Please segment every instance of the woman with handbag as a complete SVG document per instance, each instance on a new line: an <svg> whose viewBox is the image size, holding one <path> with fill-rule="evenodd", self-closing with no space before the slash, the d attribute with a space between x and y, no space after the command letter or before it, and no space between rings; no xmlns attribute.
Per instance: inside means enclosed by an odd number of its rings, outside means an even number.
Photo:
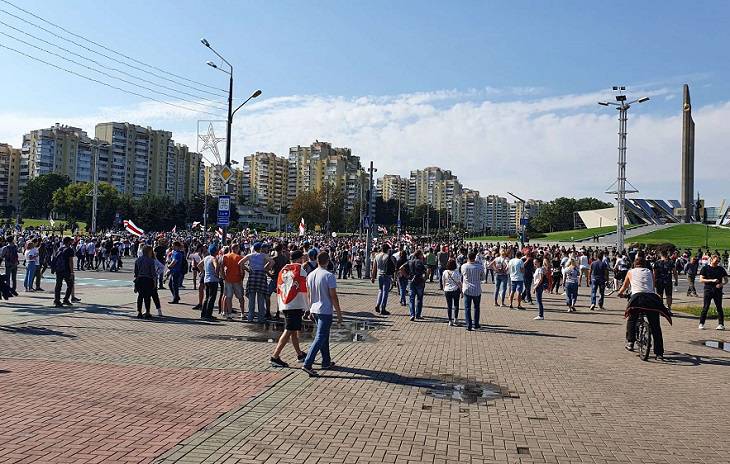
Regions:
<svg viewBox="0 0 730 464"><path fill-rule="evenodd" d="M441 281L447 303L449 326L458 326L458 321L459 301L461 296L462 276L456 265L456 261L451 257L447 262L445 269L441 276Z"/></svg>

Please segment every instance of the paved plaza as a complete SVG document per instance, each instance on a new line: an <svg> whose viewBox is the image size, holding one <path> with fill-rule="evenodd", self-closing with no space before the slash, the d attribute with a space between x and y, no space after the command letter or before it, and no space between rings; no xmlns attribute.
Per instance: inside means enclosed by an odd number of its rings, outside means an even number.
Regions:
<svg viewBox="0 0 730 464"><path fill-rule="evenodd" d="M348 323L333 346L333 358L341 367L312 380L299 369L291 346L281 355L293 368L270 368L268 360L276 335L254 325L237 322L202 322L190 307L198 301L188 279L182 306L163 305L165 318L149 321L137 320L129 272L81 273L76 294L84 301L73 308L52 309L50 292L28 294L0 304L0 462L328 463L478 463L485 462L574 463L638 462L649 463L729 463L730 445L727 441L730 352L703 345L708 339L730 343L729 333L697 329L697 319L677 314L672 327L663 322L667 361L643 362L623 349L625 300L609 297L606 311L589 312L586 287L580 289L578 313L566 313L560 296L546 295L546 321L534 321L534 305L524 312L493 307L491 293L482 298L482 330L471 332L446 326L445 301L436 284L427 286L423 321L411 323L392 292L388 318L373 315L375 287L366 281L339 281L341 300ZM677 305L688 303L680 288Z"/></svg>

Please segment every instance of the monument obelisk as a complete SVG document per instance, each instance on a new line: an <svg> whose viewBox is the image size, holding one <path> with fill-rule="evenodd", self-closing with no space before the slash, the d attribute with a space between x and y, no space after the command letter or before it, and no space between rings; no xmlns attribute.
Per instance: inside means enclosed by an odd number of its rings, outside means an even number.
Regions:
<svg viewBox="0 0 730 464"><path fill-rule="evenodd" d="M694 193L694 152L695 124L692 118L691 111L691 104L688 84L684 84L683 89L683 115L682 138L682 163L681 196L681 204L685 211L684 221L688 223L693 221L694 203L693 195ZM700 220L698 217L694 220Z"/></svg>

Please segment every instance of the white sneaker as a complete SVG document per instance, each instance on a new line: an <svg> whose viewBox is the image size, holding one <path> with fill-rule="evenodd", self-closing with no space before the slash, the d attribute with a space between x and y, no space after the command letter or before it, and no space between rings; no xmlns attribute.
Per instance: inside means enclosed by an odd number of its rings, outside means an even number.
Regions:
<svg viewBox="0 0 730 464"><path fill-rule="evenodd" d="M544 317L542 316L537 316L532 320L544 320Z"/></svg>
<svg viewBox="0 0 730 464"><path fill-rule="evenodd" d="M594 310L596 306L595 304L591 304L590 308L589 308L590 310Z"/></svg>
<svg viewBox="0 0 730 464"><path fill-rule="evenodd" d="M704 324L699 324L698 329L700 330L704 330Z"/></svg>
<svg viewBox="0 0 730 464"><path fill-rule="evenodd" d="M717 330L725 330L725 329L724 325L721 324L717 326L716 329Z"/></svg>

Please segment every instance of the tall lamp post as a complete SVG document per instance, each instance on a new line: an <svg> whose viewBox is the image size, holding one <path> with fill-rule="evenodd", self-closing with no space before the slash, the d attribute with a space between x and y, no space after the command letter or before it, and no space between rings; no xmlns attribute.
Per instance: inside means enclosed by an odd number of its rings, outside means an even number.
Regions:
<svg viewBox="0 0 730 464"><path fill-rule="evenodd" d="M625 211L624 204L627 193L637 193L636 189L626 190L626 148L627 126L627 113L633 103L642 103L649 101L649 97L643 97L627 102L627 98L625 94L626 86L613 86L613 90L619 93L615 96L616 102L604 101L597 103L603 106L614 106L619 112L619 122L618 169L617 181L615 182L616 190L605 192L617 195L617 228L616 249L619 254L624 250L625 227L624 229L625 215Z"/></svg>
<svg viewBox="0 0 730 464"><path fill-rule="evenodd" d="M205 38L201 38L201 43L210 50L228 66L228 70L223 69L211 61L208 61L206 64L229 75L228 109L225 162L225 166L231 167L231 133L233 118L236 112L252 99L259 97L263 91L256 90L240 105L233 110L233 68L232 64L216 51ZM229 183L225 182L225 193L229 194ZM226 228L224 228L224 236L223 240L225 241Z"/></svg>

